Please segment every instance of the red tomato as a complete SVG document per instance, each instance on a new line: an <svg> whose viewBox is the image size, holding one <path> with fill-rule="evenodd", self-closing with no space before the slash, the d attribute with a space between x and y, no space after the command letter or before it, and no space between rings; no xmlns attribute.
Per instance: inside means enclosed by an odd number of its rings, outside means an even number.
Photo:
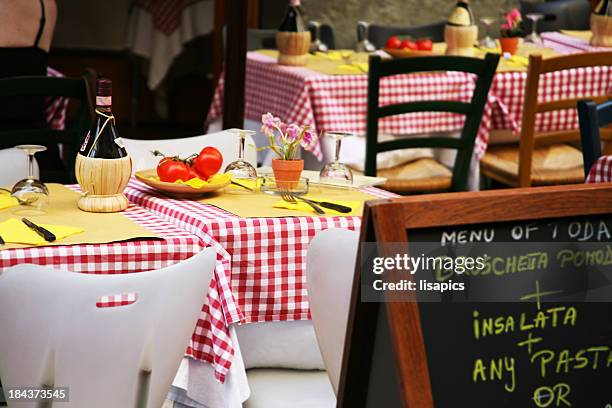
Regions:
<svg viewBox="0 0 612 408"><path fill-rule="evenodd" d="M192 166L190 166L188 167L189 171L189 179L195 178L199 178L205 180L206 178L198 172L196 168Z"/></svg>
<svg viewBox="0 0 612 408"><path fill-rule="evenodd" d="M433 49L433 43L431 39L418 39L416 43L419 50L430 51Z"/></svg>
<svg viewBox="0 0 612 408"><path fill-rule="evenodd" d="M392 36L388 38L385 45L385 48L392 49L399 49L401 46L402 41L396 36Z"/></svg>
<svg viewBox="0 0 612 408"><path fill-rule="evenodd" d="M417 44L409 39L403 39L405 40L401 41L401 46L400 48L404 50L418 50Z"/></svg>
<svg viewBox="0 0 612 408"><path fill-rule="evenodd" d="M220 170L223 160L221 153L216 148L208 146L204 148L200 153L193 161L193 165L198 172L206 179L215 174Z"/></svg>
<svg viewBox="0 0 612 408"><path fill-rule="evenodd" d="M181 180L186 181L190 179L190 175L189 166L185 163L175 158L169 157L164 157L160 162L157 167L157 173L161 181L166 182L174 182L180 179Z"/></svg>

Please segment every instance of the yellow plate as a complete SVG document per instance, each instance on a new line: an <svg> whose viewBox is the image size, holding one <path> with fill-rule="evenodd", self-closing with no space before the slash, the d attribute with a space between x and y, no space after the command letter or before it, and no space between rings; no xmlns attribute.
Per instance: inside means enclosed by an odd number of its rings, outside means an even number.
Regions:
<svg viewBox="0 0 612 408"><path fill-rule="evenodd" d="M156 169L149 169L136 172L135 175L138 180L155 189L163 192L182 195L201 195L219 190L230 184L231 180L231 174L217 174L212 176L210 182L204 182L200 187L195 188L187 184L165 182L159 181L157 174Z"/></svg>
<svg viewBox="0 0 612 408"><path fill-rule="evenodd" d="M395 58L407 58L414 57L433 56L442 55L441 53L436 51L414 50L395 49L385 48L384 51L390 55Z"/></svg>

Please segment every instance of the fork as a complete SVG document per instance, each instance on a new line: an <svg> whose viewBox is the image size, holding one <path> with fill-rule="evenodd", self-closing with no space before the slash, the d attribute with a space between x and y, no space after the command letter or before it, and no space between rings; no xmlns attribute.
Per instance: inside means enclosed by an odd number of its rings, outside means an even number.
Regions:
<svg viewBox="0 0 612 408"><path fill-rule="evenodd" d="M291 203L297 203L296 197L287 191L285 190L281 190L281 196L284 201ZM306 203L311 206L316 213L320 215L321 215L325 214L324 209L323 211L320 207L309 200L305 199L301 197L297 197L298 198Z"/></svg>

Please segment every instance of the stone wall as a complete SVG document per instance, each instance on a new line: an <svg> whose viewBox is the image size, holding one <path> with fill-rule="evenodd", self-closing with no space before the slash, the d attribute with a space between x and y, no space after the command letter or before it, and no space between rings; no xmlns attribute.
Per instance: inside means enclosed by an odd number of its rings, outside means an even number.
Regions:
<svg viewBox="0 0 612 408"><path fill-rule="evenodd" d="M332 24L336 30L337 47L348 48L353 48L356 41L356 22L362 20L393 25L418 25L447 19L453 8L456 1L450 0L380 0L376 1L360 0L302 0L302 7L306 20L318 20ZM475 0L470 3L476 19L485 16L500 16L504 12L518 6L518 2L514 0Z"/></svg>

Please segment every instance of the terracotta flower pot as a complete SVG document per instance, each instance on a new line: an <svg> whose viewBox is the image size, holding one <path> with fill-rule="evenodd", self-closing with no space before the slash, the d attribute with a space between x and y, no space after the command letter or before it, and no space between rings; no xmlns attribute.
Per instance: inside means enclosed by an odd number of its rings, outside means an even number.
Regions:
<svg viewBox="0 0 612 408"><path fill-rule="evenodd" d="M501 37L499 39L501 47L503 53L507 52L513 55L515 54L518 48L520 39L519 37Z"/></svg>
<svg viewBox="0 0 612 408"><path fill-rule="evenodd" d="M292 160L272 159L272 167L277 186L280 188L292 189L297 187L299 179L304 167L304 160Z"/></svg>

